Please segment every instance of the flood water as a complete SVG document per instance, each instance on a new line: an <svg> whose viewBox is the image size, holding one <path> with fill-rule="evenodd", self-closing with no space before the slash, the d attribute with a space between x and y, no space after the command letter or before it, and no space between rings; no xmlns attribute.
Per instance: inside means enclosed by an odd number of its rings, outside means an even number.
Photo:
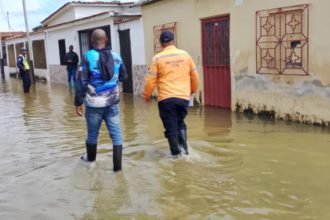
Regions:
<svg viewBox="0 0 330 220"><path fill-rule="evenodd" d="M187 119L188 127L189 144L192 148L190 156L174 159L169 156L169 148L163 136L163 129L160 121L156 101L148 106L138 97L123 95L121 102L121 120L124 139L123 172L116 174L112 173L112 147L104 124L99 139L99 151L96 163L89 165L82 163L79 159L85 152L84 140L86 131L84 118L77 117L72 104L74 96L66 87L58 85L36 84L29 95L23 95L20 81L13 79L4 81L0 81L0 219L9 220L31 219L35 220L62 219L96 220L121 219L184 219L263 220L330 219L330 130L325 128L264 119L254 116L233 113L215 108L191 108Z"/></svg>

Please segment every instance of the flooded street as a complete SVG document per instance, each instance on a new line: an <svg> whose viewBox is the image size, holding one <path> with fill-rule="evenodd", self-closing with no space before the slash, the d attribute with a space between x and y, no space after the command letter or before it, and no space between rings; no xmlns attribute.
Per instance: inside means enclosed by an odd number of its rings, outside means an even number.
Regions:
<svg viewBox="0 0 330 220"><path fill-rule="evenodd" d="M146 106L141 98L124 94L121 100L121 119L124 140L123 163L123 172L115 175L112 171L112 146L104 123L99 138L99 152L96 163L89 165L82 163L79 159L85 152L84 142L86 130L84 118L77 117L73 105L74 94L63 86L36 83L29 95L23 95L21 82L15 79L0 81L0 132L0 219L12 220L23 219L43 220L54 219L104 220L113 219L184 219L263 220L330 219L330 212L328 208L330 201L330 129L280 121L268 120L214 108L191 108L188 117L188 142L192 149L190 156L173 160L169 155L169 148L164 137L156 102Z"/></svg>

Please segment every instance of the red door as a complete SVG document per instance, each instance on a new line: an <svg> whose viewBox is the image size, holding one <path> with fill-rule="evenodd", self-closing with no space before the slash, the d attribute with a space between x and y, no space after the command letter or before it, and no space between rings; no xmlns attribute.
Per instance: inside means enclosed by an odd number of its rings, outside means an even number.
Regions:
<svg viewBox="0 0 330 220"><path fill-rule="evenodd" d="M205 105L210 106L214 106L224 108L231 108L231 82L230 61L229 38L229 16L223 16L219 17L207 19L202 20L202 36L203 58L204 84L204 91Z"/></svg>

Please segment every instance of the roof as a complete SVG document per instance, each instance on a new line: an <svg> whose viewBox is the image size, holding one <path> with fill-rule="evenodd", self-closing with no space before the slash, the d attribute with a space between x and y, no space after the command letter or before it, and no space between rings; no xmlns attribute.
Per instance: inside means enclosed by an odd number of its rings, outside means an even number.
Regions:
<svg viewBox="0 0 330 220"><path fill-rule="evenodd" d="M41 23L45 23L45 22L53 17L61 11L68 7L72 5L107 5L113 5L117 6L128 5L132 5L135 3L133 2L125 2L115 1L107 2L101 1L87 2L75 1L71 1L73 2L68 2L66 3L61 7L47 17L43 20L42 19Z"/></svg>
<svg viewBox="0 0 330 220"><path fill-rule="evenodd" d="M27 32L0 32L1 39L5 39L17 36L23 35Z"/></svg>
<svg viewBox="0 0 330 220"><path fill-rule="evenodd" d="M132 20L132 18L140 18L141 16L141 14L120 14L113 11L107 11L99 13L93 15L77 19L61 23L50 26L43 27L45 28L43 29L48 29L60 26L67 24L78 22L83 20L87 20L88 19L93 18L104 15L108 15L114 17L123 17L126 23L127 22ZM125 19L129 19L130 20L125 20Z"/></svg>
<svg viewBox="0 0 330 220"><path fill-rule="evenodd" d="M99 13L89 16L78 19L73 20L61 23L50 26L46 26L45 29L47 29L63 25L73 23L79 21L88 19L96 17L107 14L111 15L110 14L114 12L111 11L107 11Z"/></svg>
<svg viewBox="0 0 330 220"><path fill-rule="evenodd" d="M6 40L16 39L17 38L26 37L26 32L17 32L15 33L20 33L22 34L18 34L11 37L6 38ZM33 35L38 34L43 32L43 30L37 30L39 31L30 32L30 35Z"/></svg>
<svg viewBox="0 0 330 220"><path fill-rule="evenodd" d="M134 6L141 6L156 3L154 2L162 1L160 0L140 0L133 5Z"/></svg>

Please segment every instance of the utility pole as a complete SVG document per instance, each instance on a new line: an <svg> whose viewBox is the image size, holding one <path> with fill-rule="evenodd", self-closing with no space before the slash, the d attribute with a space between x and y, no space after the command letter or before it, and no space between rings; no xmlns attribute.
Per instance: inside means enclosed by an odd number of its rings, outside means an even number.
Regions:
<svg viewBox="0 0 330 220"><path fill-rule="evenodd" d="M7 10L7 21L8 27L8 31L9 33L11 28L10 25L9 16L9 12Z"/></svg>
<svg viewBox="0 0 330 220"><path fill-rule="evenodd" d="M33 60L32 55L32 43L30 38L30 34L28 24L27 14L26 9L26 5L25 0L22 0L23 8L25 23L26 30L26 34L28 45L29 58L30 68L30 76L33 83L35 83L34 74Z"/></svg>
<svg viewBox="0 0 330 220"><path fill-rule="evenodd" d="M4 63L3 60L2 45L2 40L1 31L0 34L0 68L1 76L4 80L5 79L4 70L4 65L3 67Z"/></svg>

